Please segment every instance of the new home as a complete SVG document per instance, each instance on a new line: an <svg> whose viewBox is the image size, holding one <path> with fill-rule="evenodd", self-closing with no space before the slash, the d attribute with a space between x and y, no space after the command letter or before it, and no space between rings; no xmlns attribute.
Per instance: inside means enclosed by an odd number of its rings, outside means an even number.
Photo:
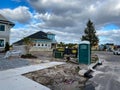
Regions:
<svg viewBox="0 0 120 90"><path fill-rule="evenodd" d="M30 39L32 43L32 47L31 47L30 51L49 51L57 47L56 46L57 43L55 39L55 34L54 34L50 32L44 33L46 32L40 31L37 32L29 36L28 36L24 38L29 38ZM12 44L15 46L24 45L24 39L22 39L18 41Z"/></svg>
<svg viewBox="0 0 120 90"><path fill-rule="evenodd" d="M10 30L15 24L12 22L7 20L4 16L0 14L0 51L3 51L5 47L6 42L10 43L9 42L10 38Z"/></svg>

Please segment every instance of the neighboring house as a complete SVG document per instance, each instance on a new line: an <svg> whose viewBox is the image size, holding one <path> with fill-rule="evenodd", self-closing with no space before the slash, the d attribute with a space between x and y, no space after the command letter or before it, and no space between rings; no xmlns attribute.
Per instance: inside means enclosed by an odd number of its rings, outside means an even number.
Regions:
<svg viewBox="0 0 120 90"><path fill-rule="evenodd" d="M106 46L102 44L100 45L99 46L99 50L102 51L103 51Z"/></svg>
<svg viewBox="0 0 120 90"><path fill-rule="evenodd" d="M97 45L93 46L92 45L92 50L99 50L99 46Z"/></svg>
<svg viewBox="0 0 120 90"><path fill-rule="evenodd" d="M42 31L38 31L40 32L37 32L29 36L28 36L24 38L28 38L32 40L31 41L33 44L32 49L31 47L30 51L48 51L53 49L57 47L56 46L57 43L55 39L55 34L51 33L50 32L46 33ZM14 43L12 44L14 45L24 45L24 39L22 39L18 41Z"/></svg>
<svg viewBox="0 0 120 90"><path fill-rule="evenodd" d="M116 50L120 49L120 45L115 45L114 48L114 50Z"/></svg>
<svg viewBox="0 0 120 90"><path fill-rule="evenodd" d="M9 42L10 36L10 30L15 24L13 22L9 21L3 16L0 14L0 51L4 50L6 42L10 43Z"/></svg>
<svg viewBox="0 0 120 90"><path fill-rule="evenodd" d="M106 50L109 51L114 50L114 43L108 43L104 44L106 45Z"/></svg>
<svg viewBox="0 0 120 90"><path fill-rule="evenodd" d="M120 49L120 45L116 45L117 49Z"/></svg>
<svg viewBox="0 0 120 90"><path fill-rule="evenodd" d="M103 44L99 45L99 50L102 50L100 51L104 50L105 52L105 50L110 51L114 50L115 46L113 43L105 43L107 44Z"/></svg>

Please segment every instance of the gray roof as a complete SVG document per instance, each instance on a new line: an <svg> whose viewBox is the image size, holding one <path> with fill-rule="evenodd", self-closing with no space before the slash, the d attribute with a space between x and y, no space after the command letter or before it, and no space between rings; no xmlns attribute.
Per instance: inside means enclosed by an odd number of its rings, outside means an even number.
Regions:
<svg viewBox="0 0 120 90"><path fill-rule="evenodd" d="M24 38L29 38L35 40L36 39L47 40L52 41L47 37L47 33L46 33L42 31L39 31L35 33L29 36L28 36ZM22 39L16 42L12 44L16 45L23 45L24 43L24 39Z"/></svg>
<svg viewBox="0 0 120 90"><path fill-rule="evenodd" d="M0 23L12 25L10 26L12 26L16 25L12 22L8 20L2 15L0 13Z"/></svg>
<svg viewBox="0 0 120 90"><path fill-rule="evenodd" d="M27 37L27 38L38 39L42 39L51 40L47 37L47 33L46 33L42 31L39 31L35 33Z"/></svg>

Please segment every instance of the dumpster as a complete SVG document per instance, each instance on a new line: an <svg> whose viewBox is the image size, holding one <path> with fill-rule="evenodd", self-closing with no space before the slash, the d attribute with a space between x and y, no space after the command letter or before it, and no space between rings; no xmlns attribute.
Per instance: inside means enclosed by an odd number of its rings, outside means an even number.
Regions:
<svg viewBox="0 0 120 90"><path fill-rule="evenodd" d="M62 52L64 52L64 48L57 48L57 51Z"/></svg>
<svg viewBox="0 0 120 90"><path fill-rule="evenodd" d="M70 55L71 53L72 55L71 50L70 48L66 48L64 51L64 54Z"/></svg>
<svg viewBox="0 0 120 90"><path fill-rule="evenodd" d="M55 51L54 53L54 57L57 58L63 58L64 57L63 52Z"/></svg>
<svg viewBox="0 0 120 90"><path fill-rule="evenodd" d="M88 41L83 41L79 44L78 53L78 59L79 65L81 63L86 64L90 64L91 62L90 48L90 42Z"/></svg>

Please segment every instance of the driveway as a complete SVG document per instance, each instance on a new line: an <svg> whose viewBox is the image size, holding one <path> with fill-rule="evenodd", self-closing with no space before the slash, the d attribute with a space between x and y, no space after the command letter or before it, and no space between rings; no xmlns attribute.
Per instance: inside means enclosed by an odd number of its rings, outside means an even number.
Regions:
<svg viewBox="0 0 120 90"><path fill-rule="evenodd" d="M89 85L91 84L95 87L95 90L118 90L120 89L120 77L119 79L120 71L120 56L115 55L114 56L112 52L104 52L100 51L102 52L96 52L97 55L98 53L98 55L103 62L103 65L97 67L96 70L97 70L96 73L92 73L96 75L88 81L87 84ZM94 89L88 89L90 90L94 90Z"/></svg>
<svg viewBox="0 0 120 90"><path fill-rule="evenodd" d="M4 58L5 54L1 53L0 54L0 71L9 69L21 67L31 65L30 61L17 57L11 58Z"/></svg>
<svg viewBox="0 0 120 90"><path fill-rule="evenodd" d="M63 62L50 62L48 63L43 63L36 65L32 65L19 68L12 69L1 71L0 72L0 90L50 90L50 89L42 85L37 83L37 82L31 80L21 75L23 74L34 71L41 70L46 68L53 67L57 65L66 64Z"/></svg>

